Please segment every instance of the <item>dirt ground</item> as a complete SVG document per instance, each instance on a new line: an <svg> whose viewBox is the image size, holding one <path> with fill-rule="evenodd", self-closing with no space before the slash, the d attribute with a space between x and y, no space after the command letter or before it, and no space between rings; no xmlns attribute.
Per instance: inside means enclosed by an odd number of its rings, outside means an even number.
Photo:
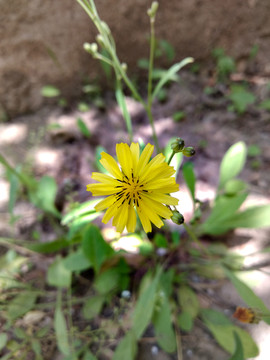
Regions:
<svg viewBox="0 0 270 360"><path fill-rule="evenodd" d="M227 90L224 85L217 85L213 94L208 96L203 89L210 85L209 81L187 72L182 74L180 82L172 85L168 89L166 101L154 103L154 114L156 129L161 148L165 146L172 136L184 137L186 144L196 147L196 156L192 158L197 178L197 198L204 201L213 199L218 180L220 162L227 149L236 142L243 141L248 145L257 145L261 150L261 156L249 157L241 177L249 184L250 193L248 204L261 204L270 202L270 178L269 174L270 164L270 113L253 105L241 116L227 110L229 102L226 98ZM110 154L115 154L115 143L128 141L125 125L119 109L112 98L112 94L106 94L106 111L101 111L93 107L83 113L75 110L75 106L65 110L52 106L45 107L36 113L19 117L0 125L0 152L5 155L14 166L24 162L25 168L33 171L36 176L49 175L54 177L58 183L57 206L64 210L71 192L77 201L89 200L89 194L86 190L95 159L95 150L98 145L103 146ZM4 176L4 169L0 166L0 209L1 213L0 226L0 236L11 236L25 239L35 230L41 231L40 241L52 240L54 236L50 229L37 223L37 211L22 199L16 204L15 213L22 216L12 229L8 224L9 217L7 207L9 186ZM192 333L182 336L182 351L184 360L226 360L230 357L215 342L210 334L198 320ZM221 239L227 243L229 247L243 255L248 254L270 244L269 229L262 230L240 230ZM231 316L235 306L244 304L231 285L226 282L218 282L214 287L205 288L202 300L223 310L225 314ZM134 141L141 139L146 143L151 141L151 129L143 108L131 98L127 98L128 107L133 121ZM255 360L269 360L270 329L264 323L246 328L253 334L262 352ZM182 359L177 355L168 355L158 348L153 340L141 340L138 360L151 360ZM257 271L255 292L263 298L266 304L270 308L270 282L266 275ZM181 176L179 176L180 190L179 209L188 221L191 215L191 203ZM266 82L250 79L250 85L260 102L269 96ZM79 131L76 123L79 116L84 121L92 134L88 140ZM263 260L265 271L270 270L270 259L253 257L254 265ZM172 118L175 111L184 111L185 115L183 120L176 122ZM53 128L53 124L60 124L61 128ZM55 354L55 359L61 358Z"/></svg>

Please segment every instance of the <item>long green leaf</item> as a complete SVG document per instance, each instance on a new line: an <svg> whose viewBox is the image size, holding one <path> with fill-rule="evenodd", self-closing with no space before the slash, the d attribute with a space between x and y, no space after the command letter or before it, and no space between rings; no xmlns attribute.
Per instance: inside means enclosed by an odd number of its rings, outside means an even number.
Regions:
<svg viewBox="0 0 270 360"><path fill-rule="evenodd" d="M149 324L153 313L156 300L156 296L158 285L159 280L161 273L161 269L159 269L148 287L144 288L140 295L135 307L133 315L132 320L133 327L132 327L137 339L141 337ZM145 275L148 276L148 274Z"/></svg>
<svg viewBox="0 0 270 360"><path fill-rule="evenodd" d="M184 59L180 62L175 64L168 69L168 70L162 77L156 86L151 97L154 98L158 95L158 93L161 89L179 70L188 64L193 62L194 61L193 58L189 57Z"/></svg>
<svg viewBox="0 0 270 360"><path fill-rule="evenodd" d="M226 226L226 221L228 218L228 222L235 217L237 211L246 199L248 194L243 193L233 197L229 197L221 195L217 198L214 206L210 215L206 220L204 224L202 224L202 232L209 234L220 234L228 231L228 226Z"/></svg>
<svg viewBox="0 0 270 360"><path fill-rule="evenodd" d="M175 333L172 324L172 318L170 306L169 301L167 297L164 292L164 295L161 301L161 305L159 309L155 311L152 320L154 326L156 338L158 343L165 352L171 353L175 351L176 349Z"/></svg>
<svg viewBox="0 0 270 360"><path fill-rule="evenodd" d="M23 244L25 247L33 251L41 253L53 253L63 249L71 245L73 242L69 241L65 238L60 238L58 239L50 242L44 243L37 243L31 244L27 243Z"/></svg>
<svg viewBox="0 0 270 360"><path fill-rule="evenodd" d="M9 212L12 216L13 213L13 210L16 202L19 186L19 180L17 176L16 177L14 173L11 173L9 176L10 187L9 192L9 199L8 208ZM20 172L20 169L16 169L16 171Z"/></svg>
<svg viewBox="0 0 270 360"><path fill-rule="evenodd" d="M82 215L94 213L96 212L95 207L95 205L102 200L102 198L98 198L98 199L88 201L81 204L80 204L68 212L63 218L61 222L63 225L67 225L68 223L72 222L78 218Z"/></svg>
<svg viewBox="0 0 270 360"><path fill-rule="evenodd" d="M115 352L113 356L113 360L131 360L135 359L137 351L137 340L135 335L133 331L129 331L121 341L118 345Z"/></svg>
<svg viewBox="0 0 270 360"><path fill-rule="evenodd" d="M23 173L21 173L14 169L4 157L0 154L0 162L6 169L17 177L20 181L27 189L28 190L32 189L32 190L36 188L37 184L37 181Z"/></svg>
<svg viewBox="0 0 270 360"><path fill-rule="evenodd" d="M260 205L262 206L257 206L251 207L244 211L235 214L235 216L229 219L226 219L224 225L225 225L229 228L257 228L270 227L270 205Z"/></svg>
<svg viewBox="0 0 270 360"><path fill-rule="evenodd" d="M62 354L66 355L66 356L70 354L70 348L69 344L67 326L66 321L61 308L61 297L58 292L58 297L57 304L54 317L54 325L56 337L57 345Z"/></svg>
<svg viewBox="0 0 270 360"><path fill-rule="evenodd" d="M235 348L235 350L232 356L229 360L244 360L243 348L240 337L239 336L236 331L235 333L234 331Z"/></svg>
<svg viewBox="0 0 270 360"><path fill-rule="evenodd" d="M78 218L72 222L69 228L68 234L67 236L68 240L72 240L77 233L78 235L79 231L82 235L84 231L83 228L85 227L89 224L95 219L100 216L101 212L97 212L95 211L85 215L83 215Z"/></svg>
<svg viewBox="0 0 270 360"><path fill-rule="evenodd" d="M188 162L184 164L182 170L183 176L186 183L190 192L193 202L195 202L195 191L196 177L194 171L194 167L193 163L189 162Z"/></svg>
<svg viewBox="0 0 270 360"><path fill-rule="evenodd" d="M244 166L246 160L247 150L245 143L241 142L238 142L230 147L223 157L220 167L220 171L219 188L223 188L226 183L226 182L235 177L241 172Z"/></svg>
<svg viewBox="0 0 270 360"><path fill-rule="evenodd" d="M252 289L248 287L245 283L238 279L234 272L231 271L224 267L224 270L226 275L232 283L237 291L238 293L248 306L257 309L261 311L265 316L263 319L266 323L270 325L270 321L269 314L270 316L270 311L266 306L262 300L254 293Z"/></svg>

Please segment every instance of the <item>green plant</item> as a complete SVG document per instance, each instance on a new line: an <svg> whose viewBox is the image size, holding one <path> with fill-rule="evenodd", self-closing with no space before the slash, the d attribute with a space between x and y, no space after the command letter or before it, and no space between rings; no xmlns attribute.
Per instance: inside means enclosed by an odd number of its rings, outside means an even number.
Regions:
<svg viewBox="0 0 270 360"><path fill-rule="evenodd" d="M262 101L259 106L261 109L266 109L264 110L270 111L270 101L269 99L265 99L267 100Z"/></svg>
<svg viewBox="0 0 270 360"><path fill-rule="evenodd" d="M158 7L158 3L154 1L148 12L148 14L150 21L150 50L148 66L148 75L147 98L146 102L139 93L135 85L130 79L127 73L127 64L121 63L117 55L115 42L112 35L111 31L106 23L101 20L97 11L94 1L90 0L77 0L87 13L98 30L98 34L96 38L97 43L88 44L90 43L83 44L85 49L95 58L110 66L114 71L116 79L116 97L124 117L131 142L133 138L132 124L126 110L125 100L123 92L123 83L128 88L134 98L142 104L145 109L151 126L154 142L157 149L159 150L158 138L156 134L152 112L152 103L167 82L171 80L174 75L183 67L194 60L191 58L187 58L180 62L174 65L168 70L163 73L155 87L153 89L153 78L155 50L155 20ZM106 56L104 56L104 51L106 52Z"/></svg>
<svg viewBox="0 0 270 360"><path fill-rule="evenodd" d="M184 111L178 111L173 114L173 119L175 122L179 122L183 120L184 118L185 120L186 115Z"/></svg>
<svg viewBox="0 0 270 360"><path fill-rule="evenodd" d="M214 57L216 60L216 66L217 76L219 81L223 82L228 80L230 75L234 72L236 68L234 59L230 56L226 55L224 49L220 48L215 48L212 53Z"/></svg>
<svg viewBox="0 0 270 360"><path fill-rule="evenodd" d="M248 106L254 104L256 100L256 97L251 92L247 90L245 86L241 85L231 85L230 92L231 93L227 97L231 100L232 104L229 109L238 113L238 114L242 114L246 112Z"/></svg>
<svg viewBox="0 0 270 360"><path fill-rule="evenodd" d="M9 250L0 258L1 320L4 324L0 339L1 358L8 360L21 355L25 357L32 351L36 359L42 359L42 341L47 337L66 359L98 359L104 357L104 350L109 349L112 360L135 359L139 342L148 328L152 327L158 345L168 353L176 352L181 359L181 332L190 333L198 318L213 336L219 345L227 351L230 360L240 360L258 356L258 348L248 332L237 326L219 310L202 307L200 301L201 290L193 279L199 276L207 285L207 279L214 281L229 279L248 307L241 310L246 314L255 314L254 317L240 317L236 310L235 317L246 322L263 321L270 325L270 311L259 297L241 279L241 274L245 269L243 257L230 251L224 243L215 242L207 246L201 239L206 235L219 240L218 236L238 228L254 228L270 226L270 205L242 208L248 195L248 185L238 178L243 168L248 154L260 156L258 148L247 147L242 141L230 147L222 159L215 199L207 211L196 195L196 171L192 161L181 162L186 158L190 159L195 153L194 147L187 146L182 138L172 138L161 154L154 126L152 111L152 100L158 97L166 83L171 80L184 65L191 62L190 58L176 64L162 74L153 87L153 61L155 52L154 25L158 5L155 1L147 12L150 19L150 58L148 64L148 97L145 101L128 76L125 65L120 63L113 38L109 28L99 17L93 0L77 0L84 8L98 29L97 44L85 44L86 50L114 70L116 76L115 95L126 122L131 144L117 144L116 151L119 163L100 145L96 147L93 165L99 172L94 172L91 177L98 182L87 186L92 193L102 197L80 204L71 202L63 215L55 208L57 185L53 178L45 176L38 180L23 171L23 167L12 167L2 155L0 161L4 167L11 185L9 208L11 215L22 186L30 202L40 209L41 213L51 219L55 230L55 239L50 242L40 242L36 233L34 242L21 239L0 238L0 244ZM145 109L152 127L157 153L152 159L153 145L133 142L132 121L126 105L123 89L124 84ZM185 222L183 216L176 207L178 200L169 193L178 191L176 180L179 170L187 186L193 205L193 217L189 224ZM29 283L23 281L25 273L36 263L42 262L49 254L49 263L45 276L37 277L43 281L38 290L35 282ZM52 320L43 328L27 330L16 321L38 310L40 316L47 314ZM94 221L102 215L105 222L112 217L114 226L120 231L109 241ZM91 135L84 121L78 117L77 126L86 138ZM119 249L119 242L127 243L136 248L137 254L133 258L130 251ZM165 219L183 226L183 231L164 225ZM102 316L108 307L111 312L110 318ZM184 114L179 112L174 115L178 122ZM135 209L140 219L142 226L137 222ZM129 234L120 234L126 226ZM93 91L88 87L86 92Z"/></svg>
<svg viewBox="0 0 270 360"><path fill-rule="evenodd" d="M60 97L61 93L61 91L56 87L52 85L47 85L41 88L41 94L43 97L50 98L57 98L58 100L58 105L62 107L68 106L67 105L67 101L64 97Z"/></svg>

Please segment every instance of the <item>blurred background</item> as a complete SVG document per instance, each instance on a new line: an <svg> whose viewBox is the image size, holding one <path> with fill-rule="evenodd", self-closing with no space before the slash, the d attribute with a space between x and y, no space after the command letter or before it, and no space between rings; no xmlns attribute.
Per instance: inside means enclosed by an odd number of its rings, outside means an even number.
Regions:
<svg viewBox="0 0 270 360"><path fill-rule="evenodd" d="M92 59L83 49L82 43L95 41L96 31L85 13L75 0L48 1L36 0L14 0L10 1L0 0L0 7L0 112L12 116L39 109L44 100L40 93L41 88L47 84L52 84L59 88L66 97L78 97L81 90L80 85L87 79L94 79L101 76L100 64ZM270 75L270 48L269 44L270 32L269 22L270 4L268 0L250 0L246 1L192 0L160 0L160 8L156 22L156 34L158 39L165 39L173 46L178 60L190 55L200 63L208 64L213 61L212 52L214 48L222 48L236 60L237 69L244 71L252 48L255 44L259 49L256 59L256 70L265 75ZM97 0L97 5L100 15L109 25L115 38L120 59L128 64L132 71L140 58L148 57L148 40L149 23L146 11L152 1L138 0L119 0L115 1Z"/></svg>

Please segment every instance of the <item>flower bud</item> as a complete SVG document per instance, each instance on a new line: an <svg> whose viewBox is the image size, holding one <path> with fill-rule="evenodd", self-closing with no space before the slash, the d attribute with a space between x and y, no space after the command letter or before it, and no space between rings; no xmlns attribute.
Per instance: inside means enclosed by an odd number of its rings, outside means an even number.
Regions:
<svg viewBox="0 0 270 360"><path fill-rule="evenodd" d="M173 214L171 218L171 219L175 224L180 225L184 223L184 217L179 211L175 210L172 211Z"/></svg>
<svg viewBox="0 0 270 360"><path fill-rule="evenodd" d="M156 15L156 11L157 13L158 7L159 5L157 1L154 1L152 4L150 9L148 9L147 13L150 18L154 18Z"/></svg>
<svg viewBox="0 0 270 360"><path fill-rule="evenodd" d="M175 153L181 152L183 149L185 145L185 143L183 139L179 137L180 138L177 138L172 142L171 147L172 151Z"/></svg>
<svg viewBox="0 0 270 360"><path fill-rule="evenodd" d="M187 157L193 157L191 156L195 155L195 149L192 147L185 147L182 151L183 155Z"/></svg>
<svg viewBox="0 0 270 360"><path fill-rule="evenodd" d="M125 73L127 70L127 64L125 63L121 63L121 67Z"/></svg>
<svg viewBox="0 0 270 360"><path fill-rule="evenodd" d="M110 28L109 27L106 22L102 21L101 20L101 24L103 29L108 36L111 32Z"/></svg>
<svg viewBox="0 0 270 360"><path fill-rule="evenodd" d="M104 39L102 35L100 34L99 33L96 37L96 40L98 44L102 47L104 47Z"/></svg>
<svg viewBox="0 0 270 360"><path fill-rule="evenodd" d="M83 46L85 50L86 51L92 55L94 56L97 53L98 49L98 45L95 43L90 43L92 44L86 43L85 42Z"/></svg>

